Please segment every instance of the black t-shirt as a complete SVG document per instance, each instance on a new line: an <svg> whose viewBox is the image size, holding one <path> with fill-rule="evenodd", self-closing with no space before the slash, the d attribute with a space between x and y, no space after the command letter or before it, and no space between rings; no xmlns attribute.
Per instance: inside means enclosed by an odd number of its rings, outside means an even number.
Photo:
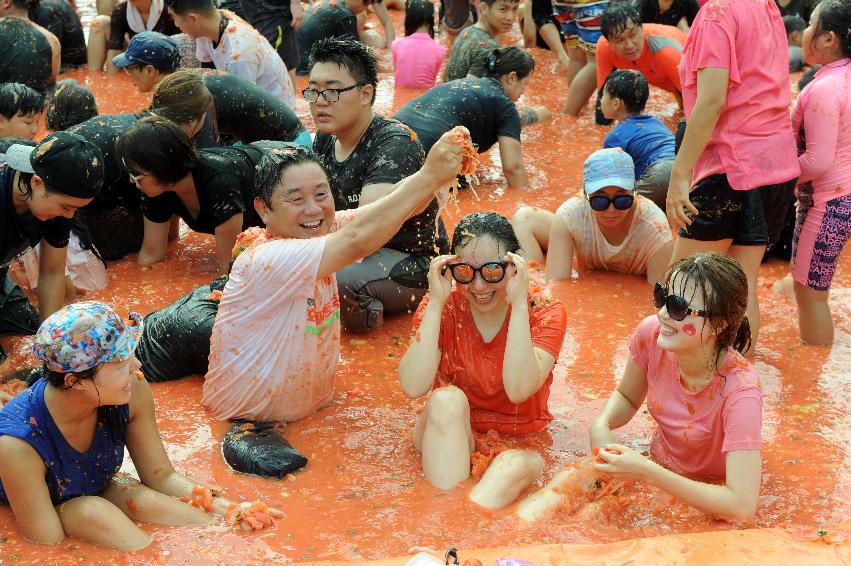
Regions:
<svg viewBox="0 0 851 566"><path fill-rule="evenodd" d="M357 18L345 5L341 0L332 5L329 0L324 0L311 6L306 10L303 22L296 30L300 60L298 72L307 72L308 60L313 44L320 39L331 37L350 37L357 40Z"/></svg>
<svg viewBox="0 0 851 566"><path fill-rule="evenodd" d="M446 132L456 126L463 125L470 131L471 139L479 152L484 152L498 142L498 137L505 136L519 141L521 128L520 117L514 104L507 96L499 82L491 78L461 79L438 85L404 105L393 117L415 130L426 152Z"/></svg>
<svg viewBox="0 0 851 566"><path fill-rule="evenodd" d="M130 28L127 19L127 1L119 3L114 9L111 16L110 29L110 35L108 49L121 51L125 51L125 41L132 38L137 33ZM152 31L159 32L166 35L173 35L181 33L174 23L167 9L164 7Z"/></svg>
<svg viewBox="0 0 851 566"><path fill-rule="evenodd" d="M50 44L43 34L39 31L32 22L16 17L0 17L0 66L0 83L11 82L16 82L24 84L44 94L53 81L52 70L53 51Z"/></svg>
<svg viewBox="0 0 851 566"><path fill-rule="evenodd" d="M658 0L636 0L636 7L638 9L643 23L653 23L676 26L683 17L685 17L689 26L691 26L700 8L700 6L697 0L674 0L669 8L665 11L661 13Z"/></svg>
<svg viewBox="0 0 851 566"><path fill-rule="evenodd" d="M375 115L357 146L345 161L338 162L334 154L335 136L318 132L314 141L314 151L322 162L328 175L337 210L358 208L363 187L374 184L396 183L418 171L424 162L425 155L421 145L409 129L397 121ZM443 252L448 246L445 229L441 220L437 217L438 205L435 199L425 211L407 220L386 247L414 255L435 256L435 245ZM435 242L435 224L437 220L439 228L438 237Z"/></svg>
<svg viewBox="0 0 851 566"><path fill-rule="evenodd" d="M240 0L240 4L245 18L250 24L268 39L271 33L275 32L280 25L283 33L292 23L292 15L291 11L290 0Z"/></svg>
<svg viewBox="0 0 851 566"><path fill-rule="evenodd" d="M205 84L214 99L216 124L222 143L231 143L238 141L245 143L264 140L293 141L305 128L296 115L276 97L267 91L244 79L220 72L201 71L204 75Z"/></svg>
<svg viewBox="0 0 851 566"><path fill-rule="evenodd" d="M151 113L144 112L136 114L117 114L96 116L69 129L67 131L80 135L98 147L103 154L105 163L104 171L105 177L101 191L86 208L94 210L112 210L119 207L138 210L141 205L141 192L131 181L128 174L118 163L115 156L115 144L119 136L126 131L139 120Z"/></svg>
<svg viewBox="0 0 851 566"><path fill-rule="evenodd" d="M254 182L256 168L263 154L262 150L249 146L202 149L198 151L198 160L192 174L200 206L200 210L197 217L192 216L175 192L170 191L154 198L142 196L144 216L150 221L160 223L168 222L173 214L179 215L193 231L210 234L214 234L216 228L237 214L243 213L243 229L253 226L263 226L261 221L253 206L255 193Z"/></svg>
<svg viewBox="0 0 851 566"><path fill-rule="evenodd" d="M69 4L64 0L37 0L29 6L29 18L55 35L61 44L61 63L63 67L70 67L84 65L87 61L87 49L80 19Z"/></svg>
<svg viewBox="0 0 851 566"><path fill-rule="evenodd" d="M13 183L16 171L5 165L0 165L0 286L11 262L43 239L50 245L57 248L62 248L67 246L69 240L71 221L63 217L57 217L47 221L41 221L37 219L28 212L24 216L19 216L14 207Z"/></svg>

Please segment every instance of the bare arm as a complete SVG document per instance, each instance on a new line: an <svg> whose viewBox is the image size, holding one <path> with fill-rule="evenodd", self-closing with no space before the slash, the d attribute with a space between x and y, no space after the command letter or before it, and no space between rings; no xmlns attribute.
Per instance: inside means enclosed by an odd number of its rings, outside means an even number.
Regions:
<svg viewBox="0 0 851 566"><path fill-rule="evenodd" d="M364 186L361 193L359 201L359 208L376 201L392 192L400 183L393 184L387 183L380 183ZM422 204L410 214L408 218L421 213L431 204L432 199L424 199Z"/></svg>
<svg viewBox="0 0 851 566"><path fill-rule="evenodd" d="M154 263L164 260L166 257L167 247L170 225L169 221L161 223L154 222L144 218L144 233L142 246L137 257L137 263L143 266L148 266Z"/></svg>
<svg viewBox="0 0 851 566"><path fill-rule="evenodd" d="M646 281L652 286L661 276L668 267L673 250L673 242L669 241L649 258L647 265Z"/></svg>
<svg viewBox="0 0 851 566"><path fill-rule="evenodd" d="M677 229L689 225L691 221L685 211L686 208L693 214L699 213L688 199L692 170L706 147L714 131L726 101L729 78L729 69L719 68L704 68L697 72L697 97L687 125L682 144L673 165L666 202L666 209L672 228Z"/></svg>
<svg viewBox="0 0 851 566"><path fill-rule="evenodd" d="M397 233L403 222L419 207L431 199L436 191L452 182L459 172L461 163L461 146L454 143L446 133L431 149L421 170L403 180L386 196L367 207L342 229L329 234L316 278L326 277L378 249Z"/></svg>
<svg viewBox="0 0 851 566"><path fill-rule="evenodd" d="M157 426L154 411L154 405L150 387L143 378L133 382L130 417L126 435L126 445L143 484L158 492L178 498L192 496L192 491L198 484L175 471L164 448ZM220 496L213 499L213 512L223 516L232 504L230 500Z"/></svg>
<svg viewBox="0 0 851 566"><path fill-rule="evenodd" d="M549 247L547 252L546 267L546 275L548 279L555 280L571 280L573 269L574 242L563 218L556 214L551 225L549 241Z"/></svg>
<svg viewBox="0 0 851 566"><path fill-rule="evenodd" d="M242 231L243 213L237 213L225 222L216 227L215 232L217 257L219 262L221 274L227 274L231 260L232 252L238 234Z"/></svg>
<svg viewBox="0 0 851 566"><path fill-rule="evenodd" d="M39 314L42 321L63 306L65 294L65 271L67 256L67 247L57 248L50 245L46 240L41 240L39 263L38 292Z"/></svg>
<svg viewBox="0 0 851 566"><path fill-rule="evenodd" d="M502 165L504 175L508 182L509 187L529 187L528 175L522 157L522 150L520 141L514 139L506 136L500 136L498 139L500 158Z"/></svg>
<svg viewBox="0 0 851 566"><path fill-rule="evenodd" d="M46 466L34 448L21 439L4 435L0 440L0 479L5 489L12 511L24 537L28 540L38 543L51 545L61 542L66 536L58 514L51 501L45 478Z"/></svg>
<svg viewBox="0 0 851 566"><path fill-rule="evenodd" d="M629 356L621 380L616 389L610 397L603 411L590 427L590 439L592 448L599 448L614 441L612 431L628 423L635 415L646 398L648 385L645 371Z"/></svg>
<svg viewBox="0 0 851 566"><path fill-rule="evenodd" d="M511 276L506 288L511 307L502 371L503 377L503 386L510 401L516 404L522 403L538 391L545 382L555 363L555 358L549 353L533 345L532 341L528 305L528 289L529 277L525 261L519 256L509 252L508 256L515 266L515 274Z"/></svg>

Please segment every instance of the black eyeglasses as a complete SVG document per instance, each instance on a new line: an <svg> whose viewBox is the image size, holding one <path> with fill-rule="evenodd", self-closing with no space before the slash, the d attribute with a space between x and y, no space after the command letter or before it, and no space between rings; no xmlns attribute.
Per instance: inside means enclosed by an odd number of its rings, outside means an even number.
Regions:
<svg viewBox="0 0 851 566"><path fill-rule="evenodd" d="M596 211L606 211L613 203L616 210L628 210L633 205L634 199L634 195L618 195L613 198L610 198L606 196L590 196L589 201L591 208Z"/></svg>
<svg viewBox="0 0 851 566"><path fill-rule="evenodd" d="M689 302L682 296L668 294L667 289L657 282L654 286L653 293L653 301L656 308L660 309L665 306L669 316L674 320L681 321L688 315L693 315L705 317L709 315L706 310L694 310L689 308Z"/></svg>
<svg viewBox="0 0 851 566"><path fill-rule="evenodd" d="M328 103L333 103L338 101L341 93L346 92L358 87L364 86L364 83L358 83L348 87L339 89L335 88L328 88L320 91L310 88L303 89L302 92L304 99L309 103L313 103L317 102L320 96Z"/></svg>
<svg viewBox="0 0 851 566"><path fill-rule="evenodd" d="M456 282L463 284L468 284L474 281L476 273L479 273L484 281L488 283L498 283L504 279L508 262L488 262L477 268L473 268L470 264L464 263L458 263L445 266L443 272L448 268Z"/></svg>

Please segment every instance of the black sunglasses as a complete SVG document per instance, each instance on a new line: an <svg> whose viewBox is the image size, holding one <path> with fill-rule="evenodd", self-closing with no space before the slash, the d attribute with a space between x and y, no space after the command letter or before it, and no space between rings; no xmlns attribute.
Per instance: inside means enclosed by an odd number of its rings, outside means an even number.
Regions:
<svg viewBox="0 0 851 566"><path fill-rule="evenodd" d="M596 211L606 211L613 203L616 210L628 210L633 205L634 199L634 195L618 195L613 198L610 198L606 196L590 196L589 201L591 208Z"/></svg>
<svg viewBox="0 0 851 566"><path fill-rule="evenodd" d="M706 310L694 310L689 308L689 303L684 297L668 294L667 289L657 282L654 286L653 293L653 301L656 308L660 309L665 306L669 316L674 320L681 321L688 315L693 315L705 317L709 315Z"/></svg>
<svg viewBox="0 0 851 566"><path fill-rule="evenodd" d="M474 268L470 265L466 263L458 263L445 266L442 273L448 268L456 282L463 284L470 284L474 279L476 273L479 273L484 281L488 283L498 283L504 279L508 262L488 262L478 268Z"/></svg>

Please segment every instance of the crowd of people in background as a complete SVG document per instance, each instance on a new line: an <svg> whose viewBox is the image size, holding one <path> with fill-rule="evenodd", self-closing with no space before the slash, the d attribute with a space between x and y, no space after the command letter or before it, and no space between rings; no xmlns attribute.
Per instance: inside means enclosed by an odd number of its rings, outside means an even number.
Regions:
<svg viewBox="0 0 851 566"><path fill-rule="evenodd" d="M203 525L215 513L246 529L268 527L279 513L258 502L234 502L174 471L156 430L150 382L205 375L200 402L215 419L232 422L221 452L233 470L280 479L308 462L270 423L299 421L327 405L333 397L341 331L363 334L379 329L388 315L414 313L412 339L397 369L404 395L428 398L412 432L424 475L432 485L448 491L470 476L477 434L493 431L512 437L536 433L550 424L549 387L572 314L529 269L530 261L544 265L545 280L578 280L576 266L641 276L658 312L637 325L619 384L589 432L594 472L613 479L646 481L714 517L737 520L756 514L760 486L762 393L751 356L760 335L759 266L773 249L789 249L789 285L796 300L800 338L811 345L833 342L830 285L851 230L851 2L844 0L412 0L153 0L99 1L86 40L74 3L66 0L0 0L0 364L6 360L10 336L35 336L32 352L40 365L21 369L30 386L15 397L0 396L0 505L9 505L25 538L50 545L70 535L128 551L145 547L151 537L133 521ZM551 119L554 109L524 105L524 94L535 72L549 72L569 86L560 112L610 127L602 146L584 159L582 187L553 211L529 204L509 218L485 210L466 215L449 233L439 212L448 186L470 187L469 162L496 145L506 185L517 190L533 185L523 154L523 131ZM108 287L110 262L132 255L144 267L164 260L181 220L192 231L212 235L219 276L161 310L125 319L103 302L78 301L79 294ZM492 461L468 497L486 509L512 503L545 472L542 458L533 449L508 449ZM92 91L60 74L75 67L111 74L123 71L152 104L133 113L100 115ZM629 423L644 402L657 427L647 457L617 441L613 431ZM540 520L553 513L568 473L559 475L519 506L524 520ZM390 118L374 111L380 72L392 72L396 87L420 90ZM652 88L670 93L681 119L675 132L645 109ZM513 44L517 29L526 47L550 49L556 68L541 70L531 50ZM118 474L126 445L138 472L138 481ZM299 96L307 103L315 130L310 133L295 112ZM396 38L388 8L405 10L404 36ZM803 70L807 81L794 96L789 73ZM35 290L37 309L21 287ZM383 34L365 23L372 13ZM49 134L38 141L43 117Z"/></svg>

